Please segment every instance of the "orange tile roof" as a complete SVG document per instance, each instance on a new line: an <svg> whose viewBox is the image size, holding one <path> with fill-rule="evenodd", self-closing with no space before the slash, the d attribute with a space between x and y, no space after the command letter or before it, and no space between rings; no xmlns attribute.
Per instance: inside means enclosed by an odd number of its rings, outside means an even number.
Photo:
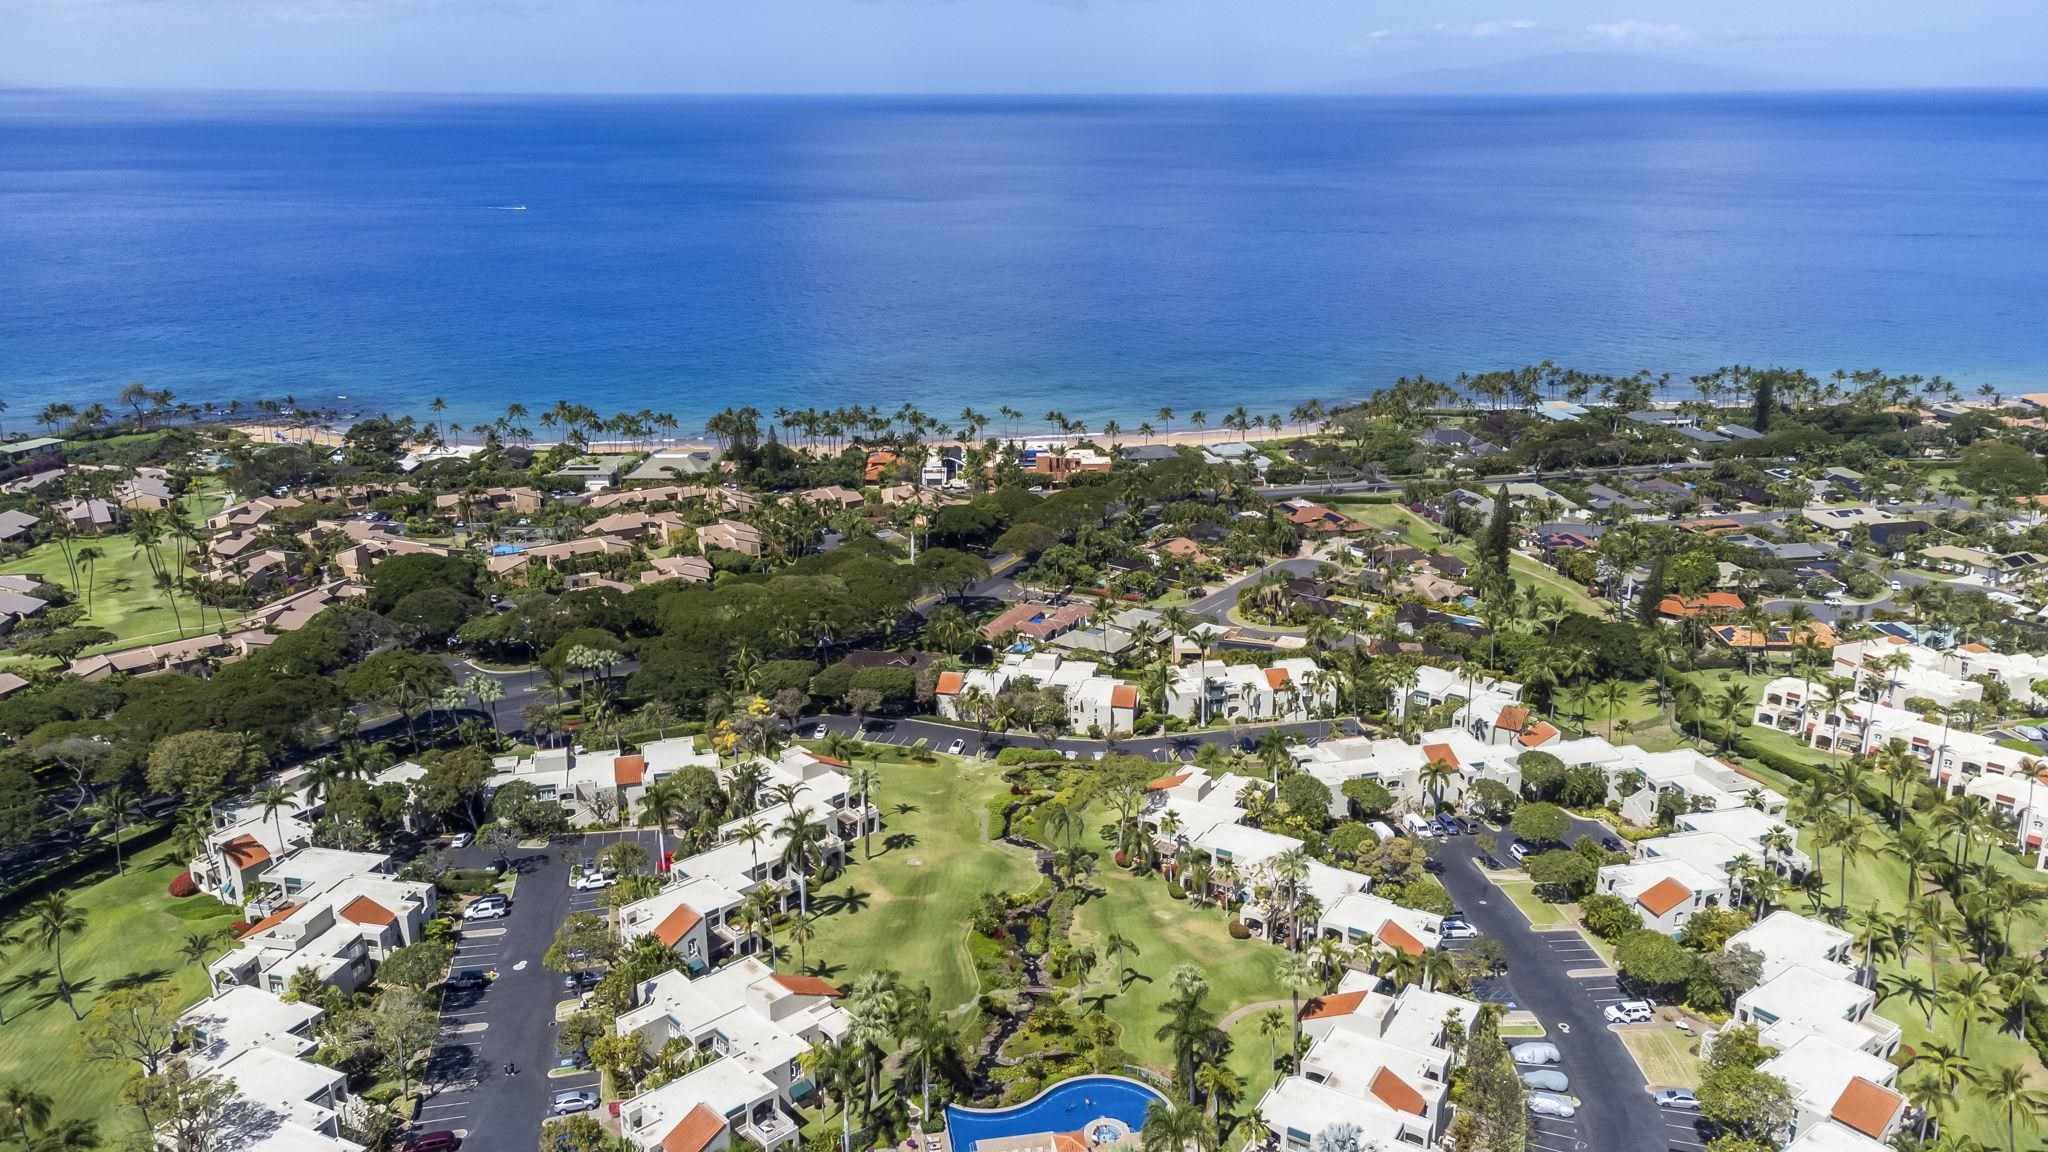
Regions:
<svg viewBox="0 0 2048 1152"><path fill-rule="evenodd" d="M1291 677L1288 670L1283 668L1268 668L1264 670L1266 680L1270 688L1277 691L1285 687L1289 682Z"/></svg>
<svg viewBox="0 0 2048 1152"><path fill-rule="evenodd" d="M665 945L674 949L702 919L701 914L686 904L680 904L674 909L656 926L653 935Z"/></svg>
<svg viewBox="0 0 2048 1152"><path fill-rule="evenodd" d="M353 923L365 925L388 926L396 923L397 918L395 914L377 902L366 896L359 896L341 909L340 916Z"/></svg>
<svg viewBox="0 0 2048 1152"><path fill-rule="evenodd" d="M240 870L246 870L271 858L269 851L263 844L251 835L243 834L221 845L221 853Z"/></svg>
<svg viewBox="0 0 2048 1152"><path fill-rule="evenodd" d="M1883 1139L1886 1130L1906 1102L1899 1093L1859 1076L1851 1078L1831 1110L1830 1117L1874 1139Z"/></svg>
<svg viewBox="0 0 2048 1152"><path fill-rule="evenodd" d="M1112 708L1135 708L1137 703L1137 691L1135 686L1127 684L1119 684L1112 689L1111 704Z"/></svg>
<svg viewBox="0 0 2048 1152"><path fill-rule="evenodd" d="M846 768L850 766L844 761L813 752L808 754L814 761L840 768Z"/></svg>
<svg viewBox="0 0 2048 1152"><path fill-rule="evenodd" d="M1558 730L1546 722L1539 721L1518 737L1518 742L1526 747L1536 747L1559 735Z"/></svg>
<svg viewBox="0 0 2048 1152"><path fill-rule="evenodd" d="M1090 1152L1094 1147L1093 1142L1077 1132L1053 1133L1053 1152Z"/></svg>
<svg viewBox="0 0 2048 1152"><path fill-rule="evenodd" d="M1364 990L1328 995L1314 998L1303 1005L1300 1015L1302 1020L1321 1019L1349 1015L1356 1011L1368 995Z"/></svg>
<svg viewBox="0 0 2048 1152"><path fill-rule="evenodd" d="M941 671L936 682L935 690L937 694L946 695L956 694L962 690L964 683L964 675L957 671Z"/></svg>
<svg viewBox="0 0 2048 1152"><path fill-rule="evenodd" d="M264 932L288 919L300 909L300 904L287 904L274 913L256 923L238 937L239 940L246 940Z"/></svg>
<svg viewBox="0 0 2048 1152"><path fill-rule="evenodd" d="M1496 728L1519 732L1527 726L1529 718L1529 709L1520 706L1511 705L1503 707L1495 722Z"/></svg>
<svg viewBox="0 0 2048 1152"><path fill-rule="evenodd" d="M1147 786L1147 791L1163 791L1171 789L1187 781L1191 776L1192 772L1184 772L1176 775L1153 780Z"/></svg>
<svg viewBox="0 0 2048 1152"><path fill-rule="evenodd" d="M1448 744L1436 743L1421 746L1426 764L1440 761L1446 763L1455 768L1462 768L1461 764L1455 753Z"/></svg>
<svg viewBox="0 0 2048 1152"><path fill-rule="evenodd" d="M1654 916L1661 917L1694 895L1691 889L1672 878L1665 877L1638 895L1635 900Z"/></svg>
<svg viewBox="0 0 2048 1152"><path fill-rule="evenodd" d="M1383 1066L1376 1074L1368 1086L1371 1093L1392 1109L1418 1116L1426 1115L1427 1103L1420 1093L1390 1069Z"/></svg>
<svg viewBox="0 0 2048 1152"><path fill-rule="evenodd" d="M801 975L774 974L773 980L791 993L810 996L836 997L841 994L839 989L830 982L818 977Z"/></svg>
<svg viewBox="0 0 2048 1152"><path fill-rule="evenodd" d="M613 764L615 784L620 787L628 787L640 785L644 781L646 765L644 756L636 754L616 757Z"/></svg>
<svg viewBox="0 0 2048 1152"><path fill-rule="evenodd" d="M1380 929L1377 935L1382 942L1399 951L1411 956L1419 956L1427 950L1422 942L1395 921L1389 919Z"/></svg>
<svg viewBox="0 0 2048 1152"><path fill-rule="evenodd" d="M1974 654L1983 654L1988 653L1992 650L1982 644L1974 642L1960 646L1960 650Z"/></svg>
<svg viewBox="0 0 2048 1152"><path fill-rule="evenodd" d="M722 1114L700 1102L690 1110L679 1124L664 1137L659 1146L662 1152L703 1152L727 1127Z"/></svg>

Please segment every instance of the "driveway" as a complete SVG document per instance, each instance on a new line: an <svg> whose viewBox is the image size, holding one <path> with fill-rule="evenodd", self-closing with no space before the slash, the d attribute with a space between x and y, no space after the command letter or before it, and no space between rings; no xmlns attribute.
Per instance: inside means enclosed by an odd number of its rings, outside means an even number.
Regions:
<svg viewBox="0 0 2048 1152"><path fill-rule="evenodd" d="M464 1148L485 1151L533 1147L553 1092L598 1088L599 1076L594 1070L550 1078L555 1061L555 1005L571 996L562 989L561 976L540 964L558 926L573 911L598 911L597 893L572 892L567 886L570 868L608 843L623 838L643 839L653 860L655 833L631 831L562 837L545 849L514 849L509 853L514 884L510 917L461 926L453 969L497 972L497 977L480 990L445 992L442 1005L440 1042L430 1057L426 1078L430 1088L414 1126L419 1130L453 1130L463 1135ZM492 850L474 846L450 853L458 867L481 867L494 858Z"/></svg>
<svg viewBox="0 0 2048 1152"><path fill-rule="evenodd" d="M1475 861L1480 852L1473 836L1459 836L1438 842L1435 855L1446 867L1440 878L1469 922L1484 935L1500 940L1506 951L1508 980L1519 1008L1534 1012L1549 1030L1545 1040L1556 1045L1562 1058L1559 1068L1566 1073L1582 1103L1574 1120L1530 1117L1528 1146L1541 1152L1606 1152L1610 1150L1700 1152L1704 1144L1689 1116L1665 1112L1654 1105L1643 1076L1628 1051L1600 1014L1603 1006L1623 999L1613 973L1575 930L1536 931L1506 897L1487 880ZM1503 830L1495 834L1503 852L1513 837Z"/></svg>

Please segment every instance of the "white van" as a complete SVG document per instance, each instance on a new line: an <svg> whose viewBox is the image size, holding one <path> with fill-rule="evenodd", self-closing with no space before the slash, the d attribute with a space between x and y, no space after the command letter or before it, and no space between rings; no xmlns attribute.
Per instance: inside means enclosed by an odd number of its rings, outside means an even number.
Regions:
<svg viewBox="0 0 2048 1152"><path fill-rule="evenodd" d="M1437 830L1424 818L1418 814L1410 812L1402 815L1401 822L1404 829L1411 835L1418 839L1432 839L1438 836Z"/></svg>
<svg viewBox="0 0 2048 1152"><path fill-rule="evenodd" d="M1368 830L1376 837L1378 842L1387 842L1397 838L1399 834L1394 828L1381 821L1373 821L1367 824Z"/></svg>

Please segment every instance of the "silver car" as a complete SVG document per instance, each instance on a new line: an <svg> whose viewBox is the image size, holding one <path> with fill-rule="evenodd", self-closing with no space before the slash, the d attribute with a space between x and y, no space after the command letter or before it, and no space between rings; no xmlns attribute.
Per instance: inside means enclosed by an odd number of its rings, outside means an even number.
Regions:
<svg viewBox="0 0 2048 1152"><path fill-rule="evenodd" d="M1556 1064L1561 1058L1559 1051L1555 1045L1543 1042L1527 1042L1513 1046L1510 1050L1511 1058L1518 1064L1539 1065Z"/></svg>
<svg viewBox="0 0 2048 1152"><path fill-rule="evenodd" d="M1693 1091L1685 1089L1665 1089L1654 1092L1653 1099L1658 1107L1681 1111L1697 1112L1701 1109L1697 1097Z"/></svg>
<svg viewBox="0 0 2048 1152"><path fill-rule="evenodd" d="M1531 1089L1562 1093L1569 1090L1569 1078L1561 1071L1546 1068L1527 1069L1520 1073L1520 1078L1525 1086Z"/></svg>
<svg viewBox="0 0 2048 1152"><path fill-rule="evenodd" d="M1527 1108L1530 1113L1539 1116L1559 1118L1573 1118L1576 1113L1576 1103L1569 1097L1549 1092L1536 1091L1528 1093Z"/></svg>
<svg viewBox="0 0 2048 1152"><path fill-rule="evenodd" d="M555 1093L550 1106L550 1116L564 1116L597 1109L601 1100L594 1091L582 1090Z"/></svg>

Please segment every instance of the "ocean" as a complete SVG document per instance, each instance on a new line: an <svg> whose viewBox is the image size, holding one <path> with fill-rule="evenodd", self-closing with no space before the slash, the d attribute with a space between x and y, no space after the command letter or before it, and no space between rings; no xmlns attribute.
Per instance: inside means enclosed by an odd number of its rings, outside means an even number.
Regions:
<svg viewBox="0 0 2048 1152"><path fill-rule="evenodd" d="M193 403L291 395L303 404L423 413L433 396L468 423L565 398L607 412L653 408L694 427L719 407L916 406L949 421L964 405L1136 425L1159 408L1283 412L1305 398L1353 399L1406 374L1448 375L1547 360L1591 371L1697 373L1725 363L1919 372L2014 391L2045 387L2048 357L2048 93L1975 93L1585 98L1160 98L981 99L431 98L12 92L0 96L0 418L19 429L43 403L103 401L134 379Z"/></svg>

